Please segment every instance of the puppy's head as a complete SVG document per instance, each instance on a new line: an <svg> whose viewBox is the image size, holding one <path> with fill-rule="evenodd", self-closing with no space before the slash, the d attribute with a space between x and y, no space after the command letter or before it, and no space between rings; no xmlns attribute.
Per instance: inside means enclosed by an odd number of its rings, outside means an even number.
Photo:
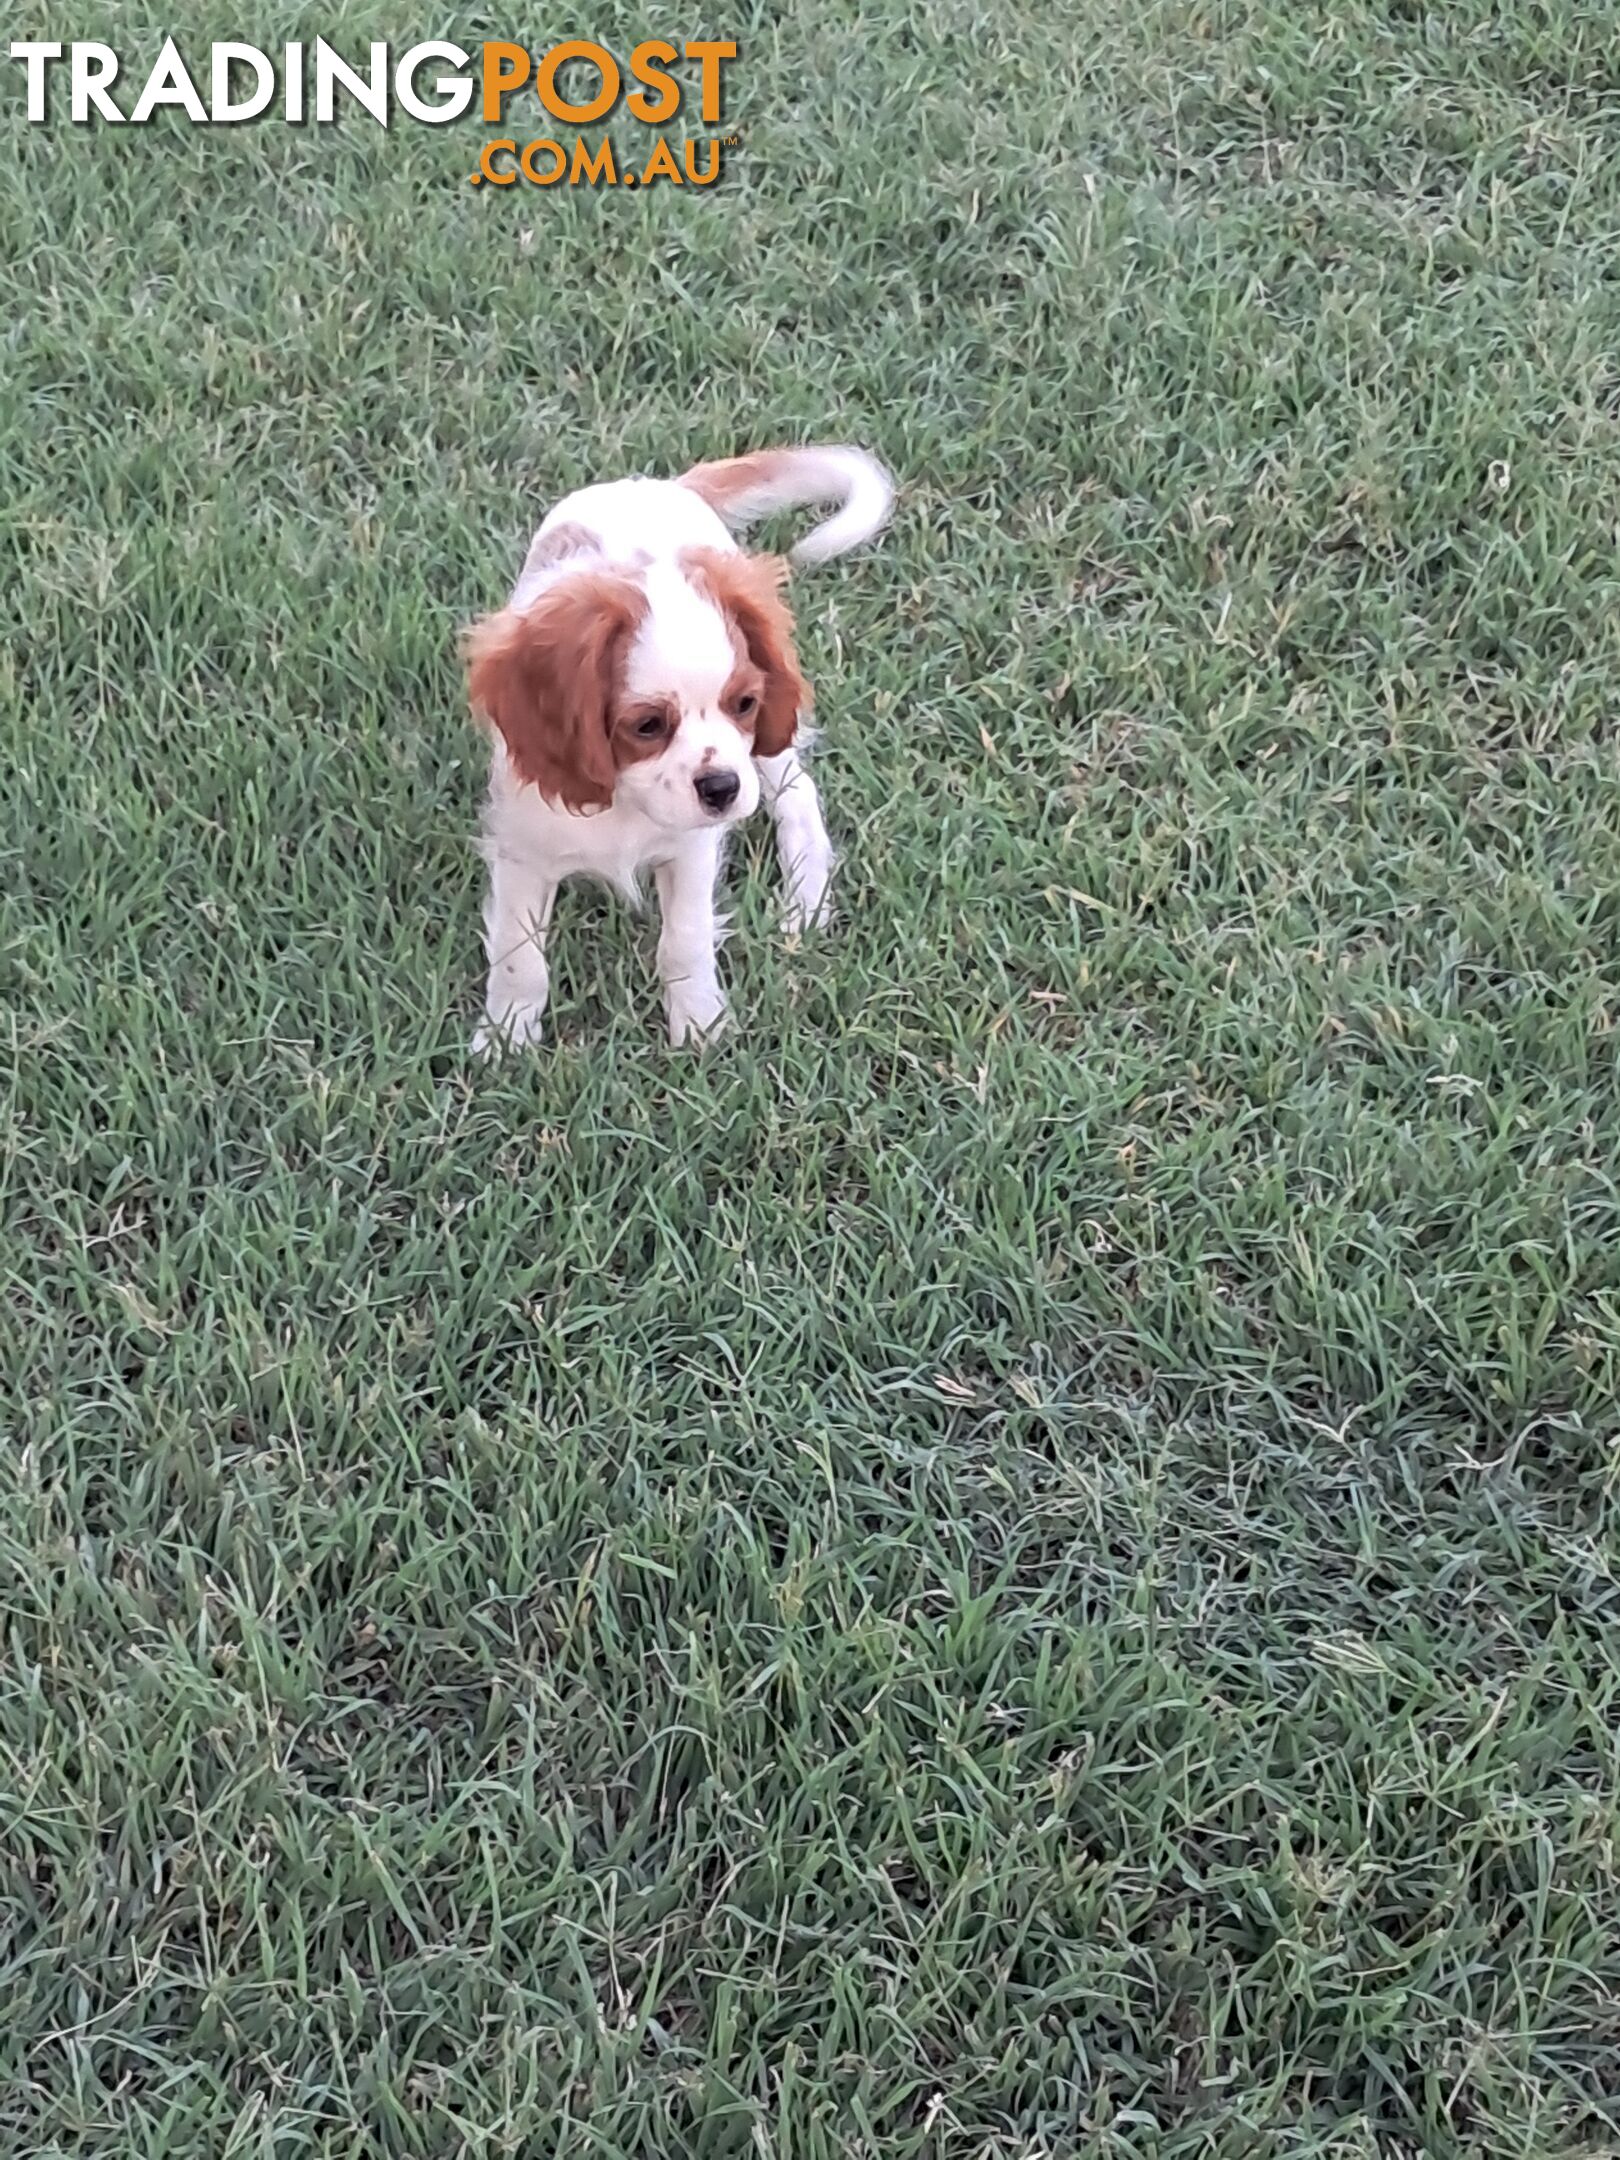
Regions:
<svg viewBox="0 0 1620 2160"><path fill-rule="evenodd" d="M665 829L682 831L737 822L754 811L760 791L753 757L776 755L792 743L806 692L793 647L792 622L779 590L786 567L776 560L689 549L677 563L655 562L635 575L593 567L566 574L524 610L507 609L476 626L468 645L471 702L501 733L516 772L550 798L576 811L625 802Z"/></svg>

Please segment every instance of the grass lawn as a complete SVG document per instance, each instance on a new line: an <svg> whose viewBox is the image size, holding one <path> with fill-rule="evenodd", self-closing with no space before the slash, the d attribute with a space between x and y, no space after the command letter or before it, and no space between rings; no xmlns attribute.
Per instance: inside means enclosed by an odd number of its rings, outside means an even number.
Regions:
<svg viewBox="0 0 1620 2160"><path fill-rule="evenodd" d="M1620 283L1620 6L1255 0L816 0L742 4L728 122L744 139L713 190L471 189L484 124L331 127L26 127L15 63L0 103L3 848L5 1425L0 1461L0 2149L23 2160L355 2160L368 2155L930 2159L1620 2154L1620 1037ZM574 887L561 910L548 1045L491 1071L466 1055L480 988L479 744L464 720L455 632L503 594L541 507L582 480L828 436L870 444L906 489L885 541L796 585L841 871L838 932L785 952L763 820L733 862L735 1034L701 1059L664 1047L646 921ZM697 34L609 0L588 19L92 0L69 22L17 0L7 36L107 37L139 85L163 38L338 38Z"/></svg>

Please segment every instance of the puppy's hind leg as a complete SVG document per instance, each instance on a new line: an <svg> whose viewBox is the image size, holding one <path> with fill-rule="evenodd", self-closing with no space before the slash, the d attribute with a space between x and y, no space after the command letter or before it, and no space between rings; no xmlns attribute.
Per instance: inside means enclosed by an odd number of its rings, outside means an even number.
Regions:
<svg viewBox="0 0 1620 2160"><path fill-rule="evenodd" d="M818 792L796 749L756 760L764 797L774 822L777 850L787 893L781 922L791 939L807 928L824 926L830 918L828 891L835 858L822 814Z"/></svg>

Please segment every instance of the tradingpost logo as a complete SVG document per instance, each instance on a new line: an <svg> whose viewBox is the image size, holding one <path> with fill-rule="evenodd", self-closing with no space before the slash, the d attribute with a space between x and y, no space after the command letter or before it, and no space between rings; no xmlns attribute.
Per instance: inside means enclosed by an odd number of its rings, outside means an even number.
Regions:
<svg viewBox="0 0 1620 2160"><path fill-rule="evenodd" d="M63 98L72 125L144 125L161 108L179 108L193 125L233 125L263 120L324 125L357 108L386 130L398 120L441 126L463 118L476 101L484 124L502 130L483 142L471 185L708 186L720 177L724 152L736 146L736 135L720 135L726 67L738 56L735 40L648 38L621 55L591 38L568 39L537 53L519 42L487 41L471 50L444 40L424 40L395 55L387 42L371 42L367 68L346 61L325 39L289 43L271 52L241 41L216 42L191 66L171 36L145 64L96 41L13 41L8 55L21 71L28 123L42 126L61 116ZM679 139L642 133L674 122L685 131ZM551 127L601 132L553 135ZM671 72L680 63L696 85Z"/></svg>

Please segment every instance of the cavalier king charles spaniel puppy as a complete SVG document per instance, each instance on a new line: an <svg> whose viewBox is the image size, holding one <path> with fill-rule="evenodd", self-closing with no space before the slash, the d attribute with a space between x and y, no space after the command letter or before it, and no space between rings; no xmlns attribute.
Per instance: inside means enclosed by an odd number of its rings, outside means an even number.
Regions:
<svg viewBox="0 0 1620 2160"><path fill-rule="evenodd" d="M726 1013L717 967L716 891L727 832L766 799L787 885L789 930L823 920L833 858L816 791L795 746L811 700L794 649L792 617L782 595L786 561L742 552L732 532L775 510L836 501L841 507L792 550L796 563L821 561L869 539L885 522L894 494L887 472L863 452L842 446L773 450L697 466L677 480L634 478L586 487L558 503L538 528L508 605L474 627L466 641L471 704L491 732L492 766L482 845L491 877L485 918L489 967L486 1011L474 1042L480 1053L539 1040L549 988L546 942L557 889L567 876L593 875L635 898L643 871L652 870L663 920L657 956L670 1038L677 1045L709 1035Z"/></svg>

